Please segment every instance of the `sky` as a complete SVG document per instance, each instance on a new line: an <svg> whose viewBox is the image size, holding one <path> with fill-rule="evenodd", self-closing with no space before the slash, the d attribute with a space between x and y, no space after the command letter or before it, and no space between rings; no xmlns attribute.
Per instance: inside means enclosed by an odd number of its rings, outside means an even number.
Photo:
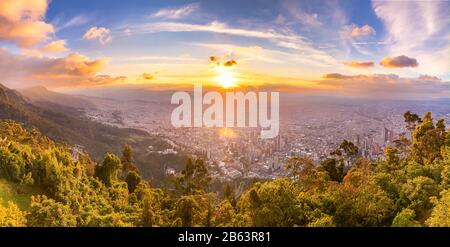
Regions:
<svg viewBox="0 0 450 247"><path fill-rule="evenodd" d="M0 0L0 83L16 88L42 85L55 90L87 89L128 85L169 88L196 83L226 87L260 86L315 95L333 95L355 97L418 98L440 98L450 96L450 1L288 1L257 0L247 1L201 1L143 0L121 1L82 0L76 1L52 0Z"/></svg>

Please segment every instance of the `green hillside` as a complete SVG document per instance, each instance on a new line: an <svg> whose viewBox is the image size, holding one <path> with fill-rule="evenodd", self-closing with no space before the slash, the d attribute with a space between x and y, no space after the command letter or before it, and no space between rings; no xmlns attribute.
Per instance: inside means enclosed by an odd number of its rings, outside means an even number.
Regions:
<svg viewBox="0 0 450 247"><path fill-rule="evenodd" d="M120 153L123 146L129 144L134 148L136 165L140 168L144 177L160 181L164 178L164 167L168 164L176 164L183 163L186 158L184 155L168 155L163 157L155 153L149 153L146 149L149 145L158 149L163 150L170 147L170 145L158 137L152 136L144 131L114 127L95 122L76 114L68 114L74 111L61 105L57 106L54 105L53 109L39 107L28 102L19 92L10 89L0 84L0 119L8 119L16 121L23 124L28 129L36 128L47 136L53 140L71 145L79 145L83 146L93 159L97 161L101 160L106 152Z"/></svg>
<svg viewBox="0 0 450 247"><path fill-rule="evenodd" d="M126 145L120 157L107 152L101 162L93 162L87 153L74 157L68 146L56 143L36 130L29 131L15 121L0 121L0 194L3 202L0 206L0 226L204 226L312 226L450 226L450 132L446 130L442 120L434 121L430 112L421 118L408 112L405 116L406 123L412 131L412 141L400 140L385 150L385 160L370 161L358 156L353 143L345 140L329 158L317 164L307 157L293 157L284 165L291 176L268 181L256 181L238 195L233 184L226 185L223 190L213 189L207 165L200 159L187 161L182 171L168 178L164 187L156 187L141 177L140 173L133 163L133 149Z"/></svg>
<svg viewBox="0 0 450 247"><path fill-rule="evenodd" d="M28 186L21 186L18 184L8 181L5 179L0 179L0 204L4 206L8 206L8 202L12 202L18 206L22 210L29 210L31 201L31 196L36 195L43 192L35 188Z"/></svg>

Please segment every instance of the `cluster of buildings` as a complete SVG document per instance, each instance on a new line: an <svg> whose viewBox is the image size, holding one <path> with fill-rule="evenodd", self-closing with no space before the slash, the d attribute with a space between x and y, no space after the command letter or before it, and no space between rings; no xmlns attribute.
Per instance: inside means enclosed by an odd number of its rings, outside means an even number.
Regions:
<svg viewBox="0 0 450 247"><path fill-rule="evenodd" d="M151 133L162 137L174 147L164 150L150 150L162 155L169 154L175 154L181 150L188 153L204 158L209 165L213 175L219 179L230 180L240 178L273 178L286 175L283 165L290 158L294 156L307 156L317 162L329 157L331 152L337 148L343 140L352 141L358 148L361 156L373 160L383 158L385 146L393 145L399 134L405 132L403 117L404 108L391 104L383 105L366 103L361 105L341 103L325 104L319 101L296 103L291 106L281 105L280 122L280 134L274 139L260 139L260 129L256 128L174 128L170 123L170 115L173 107L162 104L151 103L151 107L142 101L115 103L110 100L105 100L99 104L100 108L86 113L92 119L120 127L128 127L146 130ZM445 117L448 124L450 121L450 114L446 113Z"/></svg>

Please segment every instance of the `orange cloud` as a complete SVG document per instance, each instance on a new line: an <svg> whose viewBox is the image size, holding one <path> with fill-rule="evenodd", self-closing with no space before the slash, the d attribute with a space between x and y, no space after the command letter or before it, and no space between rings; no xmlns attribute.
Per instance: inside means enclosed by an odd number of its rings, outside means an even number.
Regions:
<svg viewBox="0 0 450 247"><path fill-rule="evenodd" d="M323 77L323 78L328 79L350 79L356 76L351 76L345 75L338 73L328 73L330 74L325 74Z"/></svg>
<svg viewBox="0 0 450 247"><path fill-rule="evenodd" d="M211 65L216 66L221 66L221 65L225 67L231 67L237 65L237 61L233 59L231 59L227 61L222 63L222 60L228 56L221 57L223 58L216 56L211 56L210 55L209 60L211 64Z"/></svg>
<svg viewBox="0 0 450 247"><path fill-rule="evenodd" d="M416 59L408 57L404 55L400 55L402 56L390 57L388 56L383 58L380 62L380 65L387 68L394 68L413 67L417 67L418 65L418 63Z"/></svg>
<svg viewBox="0 0 450 247"><path fill-rule="evenodd" d="M103 69L107 61L101 59L97 60L89 60L89 58L78 53L72 53L66 57L54 59L49 63L49 67L48 72L51 74L58 75L81 76L92 76Z"/></svg>
<svg viewBox="0 0 450 247"><path fill-rule="evenodd" d="M235 60L230 60L226 62L222 65L226 67L230 67L238 64L237 63Z"/></svg>
<svg viewBox="0 0 450 247"><path fill-rule="evenodd" d="M348 62L344 62L344 64L350 67L359 68L365 68L374 67L374 62L370 61L356 61L355 60Z"/></svg>
<svg viewBox="0 0 450 247"><path fill-rule="evenodd" d="M220 58L216 56L211 56L210 55L209 60L211 63L212 64L218 66L220 65Z"/></svg>
<svg viewBox="0 0 450 247"><path fill-rule="evenodd" d="M353 24L345 26L341 32L342 35L349 37L355 37L364 36L375 35L376 33L376 31L370 26L366 24L366 25L359 27L355 24Z"/></svg>
<svg viewBox="0 0 450 247"><path fill-rule="evenodd" d="M22 48L29 48L44 40L48 39L48 35L54 32L54 27L50 24L44 22L43 19L48 6L48 0L4 0L0 2L0 39L14 43Z"/></svg>
<svg viewBox="0 0 450 247"><path fill-rule="evenodd" d="M84 34L83 39L88 40L96 40L101 44L103 45L112 41L112 38L110 34L110 30L104 27L99 27L93 26L95 27L92 27Z"/></svg>
<svg viewBox="0 0 450 247"><path fill-rule="evenodd" d="M150 73L142 73L144 74L140 75L140 78L146 80L151 80L155 79L155 75Z"/></svg>
<svg viewBox="0 0 450 247"><path fill-rule="evenodd" d="M63 52L68 50L68 48L66 46L66 41L64 40L56 40L58 41L54 41L41 48L40 50L44 52L55 52L55 53L59 52Z"/></svg>
<svg viewBox="0 0 450 247"><path fill-rule="evenodd" d="M21 86L21 84L25 84L27 86L38 83L41 84L50 84L56 82L63 84L70 84L80 80L85 80L90 77L93 77L103 69L107 61L103 59L96 59L92 60L87 57L77 53L73 53L65 57L57 58L52 58L43 56L35 57L24 55L13 54L4 49L0 49L0 81L4 82L8 84L14 83L14 86Z"/></svg>

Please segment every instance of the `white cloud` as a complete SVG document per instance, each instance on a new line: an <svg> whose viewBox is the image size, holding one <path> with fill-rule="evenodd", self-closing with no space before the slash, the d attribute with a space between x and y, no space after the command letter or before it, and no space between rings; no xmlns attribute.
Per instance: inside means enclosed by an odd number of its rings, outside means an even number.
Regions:
<svg viewBox="0 0 450 247"><path fill-rule="evenodd" d="M297 35L288 35L282 34L272 30L266 31L253 30L238 28L229 27L227 24L221 22L215 21L208 24L195 24L176 22L160 22L150 23L133 28L131 31L132 34L141 33L171 32L209 32L225 34L248 37L267 39L299 40L301 37Z"/></svg>
<svg viewBox="0 0 450 247"><path fill-rule="evenodd" d="M271 64L286 64L291 65L286 67L298 66L298 64L305 65L310 65L320 67L328 66L332 64L338 63L335 59L328 55L323 51L317 50L311 48L303 49L303 54L299 54L295 52L289 52L271 49L267 49L260 46L241 46L230 44L208 43L191 43L194 45L211 49L212 52L222 51L227 55L237 56L241 62L250 61L258 61Z"/></svg>
<svg viewBox="0 0 450 247"><path fill-rule="evenodd" d="M295 20L296 23L300 22L302 24L307 26L316 27L320 26L323 24L319 19L319 14L313 11L308 11L306 10L310 10L308 1L303 2L297 1L283 1L282 6L283 10L285 10L290 18L294 20Z"/></svg>
<svg viewBox="0 0 450 247"><path fill-rule="evenodd" d="M386 47L391 54L406 54L417 59L419 66L415 69L418 73L425 74L432 74L450 77L450 28L450 17L448 14L450 11L450 1L373 1L372 4L375 14L381 19L385 26L387 33L385 40L392 44Z"/></svg>
<svg viewBox="0 0 450 247"><path fill-rule="evenodd" d="M314 45L302 36L291 32L289 33L284 33L278 32L272 29L268 30L248 29L231 27L224 23L215 21L205 25L185 23L175 22L160 22L150 23L135 27L130 30L130 34L156 33L159 32L207 32L231 35L253 38L264 39L268 40L280 47L294 50L298 53L302 53L303 59L299 55L295 55L297 61L307 62L321 66L326 66L340 63L324 51L314 47ZM288 53L286 54L293 55Z"/></svg>
<svg viewBox="0 0 450 247"><path fill-rule="evenodd" d="M194 3L186 5L176 8L165 8L161 9L152 15L152 17L164 18L171 19L180 19L188 16L199 9L199 4L197 3Z"/></svg>
<svg viewBox="0 0 450 247"><path fill-rule="evenodd" d="M58 31L62 30L66 28L77 26L85 24L89 21L89 18L84 15L78 15L74 17L70 19L70 20L59 26L57 28Z"/></svg>
<svg viewBox="0 0 450 247"><path fill-rule="evenodd" d="M92 27L84 34L83 39L88 40L96 40L101 44L103 45L108 43L112 41L111 32L108 28L103 27L99 27L93 26L95 27Z"/></svg>

